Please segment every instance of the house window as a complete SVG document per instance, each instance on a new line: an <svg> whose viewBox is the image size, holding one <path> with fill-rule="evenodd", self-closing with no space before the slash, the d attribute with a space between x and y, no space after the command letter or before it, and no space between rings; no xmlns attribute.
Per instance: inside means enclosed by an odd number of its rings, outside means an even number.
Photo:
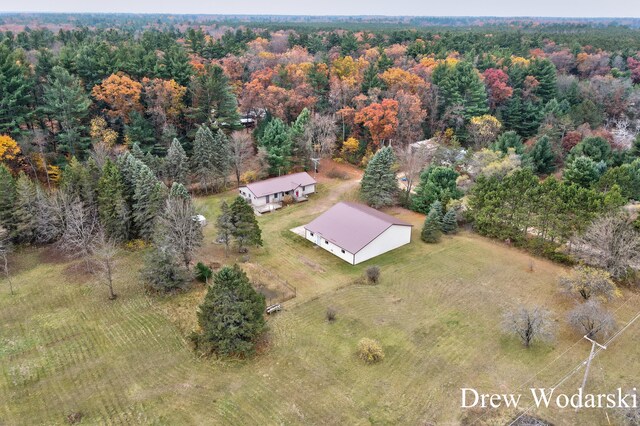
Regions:
<svg viewBox="0 0 640 426"><path fill-rule="evenodd" d="M343 249L340 251L344 254L345 254L345 250Z"/></svg>
<svg viewBox="0 0 640 426"><path fill-rule="evenodd" d="M328 244L330 243L326 240L325 239L325 244L329 245Z"/></svg>
<svg viewBox="0 0 640 426"><path fill-rule="evenodd" d="M310 236L314 236L314 233L312 232L310 232Z"/></svg>

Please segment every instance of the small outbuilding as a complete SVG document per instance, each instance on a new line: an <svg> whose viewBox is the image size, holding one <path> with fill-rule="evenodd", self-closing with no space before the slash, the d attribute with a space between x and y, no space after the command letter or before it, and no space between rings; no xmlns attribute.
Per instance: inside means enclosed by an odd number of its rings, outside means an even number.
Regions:
<svg viewBox="0 0 640 426"><path fill-rule="evenodd" d="M239 188L239 194L258 211L269 211L281 207L284 197L291 196L293 200L298 202L307 200L307 196L315 192L316 180L305 172L286 175L247 184Z"/></svg>
<svg viewBox="0 0 640 426"><path fill-rule="evenodd" d="M306 239L353 265L357 264L404 245L411 242L412 225L404 221L362 204L347 202L340 202L315 219L304 227Z"/></svg>

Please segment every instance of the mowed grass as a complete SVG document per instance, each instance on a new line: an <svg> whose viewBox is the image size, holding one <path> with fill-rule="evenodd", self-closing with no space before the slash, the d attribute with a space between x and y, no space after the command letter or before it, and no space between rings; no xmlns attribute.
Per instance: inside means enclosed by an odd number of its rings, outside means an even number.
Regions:
<svg viewBox="0 0 640 426"><path fill-rule="evenodd" d="M142 253L127 253L121 258L117 281L118 300L109 302L105 288L47 250L26 249L14 260L16 295L10 297L6 283L0 281L0 424L64 424L69 413L82 412L84 424L338 424L458 424L466 414L460 407L460 387L474 387L485 392L523 392L523 408L528 407L528 386L551 386L588 355L589 346L565 325L566 313L574 304L558 292L557 277L565 270L544 260L534 259L534 271L529 272L530 255L466 232L431 246L419 241L421 216L399 209L389 211L415 224L413 243L354 267L287 231L305 223L339 199L354 199L354 181L325 181L310 201L259 218L265 243L264 249L252 250L245 266L262 268L297 287L298 297L285 303L285 310L269 319L268 344L253 359L225 361L195 357L184 336L195 326L195 310L205 291L200 285L178 296L161 297L144 294L138 276ZM640 324L635 324L595 360L588 387L592 391L601 392L638 385ZM520 303L544 305L554 313L559 335L554 343L525 350L517 341L502 334L500 324L503 311ZM233 193L198 200L198 209L210 219L200 261L230 263L241 259L233 252L225 259L222 247L213 243L215 235L213 220L221 198L232 199ZM608 424L604 411L536 410L532 412L560 424ZM355 348L362 336L380 340L386 355L381 364L366 366L356 358ZM639 308L636 297L625 291L625 297L609 305L621 323L628 321ZM373 263L382 266L382 282L374 287L357 282L364 269ZM581 379L581 373L566 381L559 391L574 392ZM498 422L514 413L486 414L477 424ZM329 305L337 311L337 320L329 324L324 317Z"/></svg>

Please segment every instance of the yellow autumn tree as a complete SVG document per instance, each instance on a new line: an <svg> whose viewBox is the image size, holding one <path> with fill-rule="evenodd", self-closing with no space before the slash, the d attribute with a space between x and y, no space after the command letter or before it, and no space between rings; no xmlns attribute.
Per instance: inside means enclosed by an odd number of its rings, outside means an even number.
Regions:
<svg viewBox="0 0 640 426"><path fill-rule="evenodd" d="M20 148L17 143L14 139L7 135L0 135L0 160L2 162L15 160L21 152Z"/></svg>
<svg viewBox="0 0 640 426"><path fill-rule="evenodd" d="M341 150L341 157L350 162L355 162L355 156L359 148L360 142L356 139L351 137L344 141Z"/></svg>
<svg viewBox="0 0 640 426"><path fill-rule="evenodd" d="M468 125L468 131L475 145L476 149L489 147L487 146L496 139L502 127L502 125L498 119L490 115L486 114L481 116L472 117Z"/></svg>
<svg viewBox="0 0 640 426"><path fill-rule="evenodd" d="M116 143L118 136L117 132L107 126L107 123L105 119L101 117L96 117L91 120L90 127L90 134L93 144L103 144L108 147L112 147Z"/></svg>

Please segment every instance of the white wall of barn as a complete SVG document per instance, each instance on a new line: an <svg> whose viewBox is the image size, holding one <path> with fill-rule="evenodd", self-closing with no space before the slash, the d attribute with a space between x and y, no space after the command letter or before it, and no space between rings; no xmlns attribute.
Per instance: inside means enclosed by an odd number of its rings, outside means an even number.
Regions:
<svg viewBox="0 0 640 426"><path fill-rule="evenodd" d="M305 238L310 241L322 248L337 256L348 263L353 264L354 258L353 254L343 249L330 241L326 240L320 235L316 233L313 233L307 229L305 229Z"/></svg>
<svg viewBox="0 0 640 426"><path fill-rule="evenodd" d="M386 230L357 253L355 255L355 265L384 253L404 245L410 243L412 227L411 226L393 225Z"/></svg>

